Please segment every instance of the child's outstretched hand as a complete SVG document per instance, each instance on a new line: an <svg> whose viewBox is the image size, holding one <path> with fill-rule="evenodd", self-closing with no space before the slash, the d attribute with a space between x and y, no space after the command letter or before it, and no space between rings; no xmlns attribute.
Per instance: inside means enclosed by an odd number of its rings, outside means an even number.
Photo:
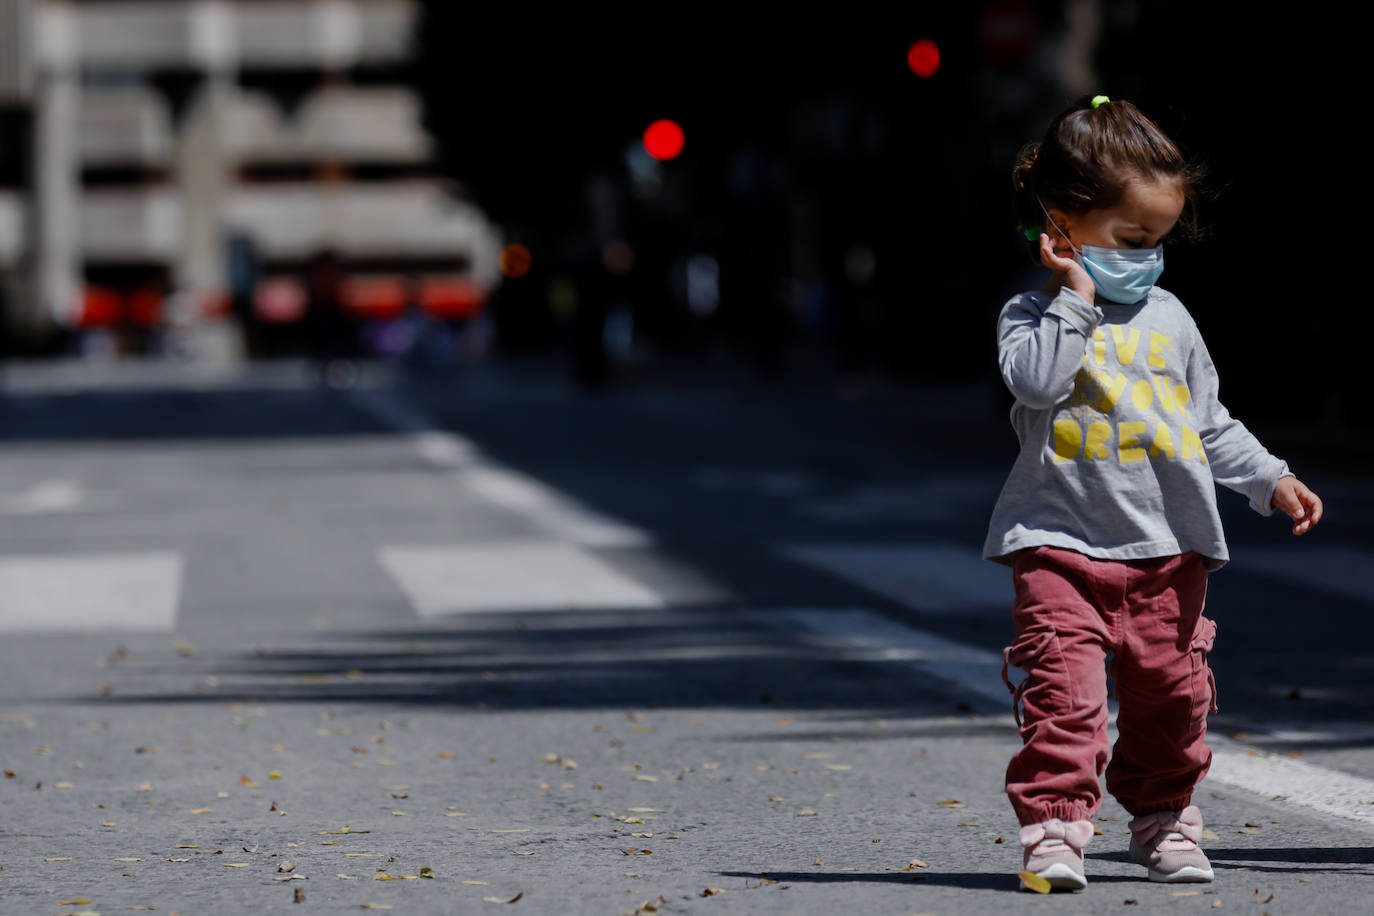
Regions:
<svg viewBox="0 0 1374 916"><path fill-rule="evenodd" d="M1298 479L1292 476L1285 476L1278 481L1271 502L1274 508L1282 510L1294 520L1293 532L1296 536L1304 534L1319 522L1322 516L1323 507L1321 499Z"/></svg>
<svg viewBox="0 0 1374 916"><path fill-rule="evenodd" d="M1068 286L1090 303L1094 301L1095 288L1091 279L1082 267L1070 257L1064 258L1056 252L1049 236L1045 233L1041 233L1040 238L1041 263L1055 272L1045 288L1047 292L1057 293L1063 286Z"/></svg>

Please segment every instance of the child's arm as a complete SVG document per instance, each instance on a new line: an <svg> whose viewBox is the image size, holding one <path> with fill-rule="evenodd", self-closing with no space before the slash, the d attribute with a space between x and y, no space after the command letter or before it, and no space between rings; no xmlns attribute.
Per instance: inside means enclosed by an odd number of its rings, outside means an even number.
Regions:
<svg viewBox="0 0 1374 916"><path fill-rule="evenodd" d="M1045 291L1058 293L1045 308L1028 297L1019 298L1003 310L998 326L999 367L1005 383L1018 400L1033 408L1040 409L1051 407L1071 395L1076 375L1082 367L1087 343L1103 316L1101 311L1091 300L1091 281L1086 299L1071 279L1065 264L1082 273L1075 263L1056 256L1049 248L1047 236L1042 235L1042 262L1056 270L1056 279L1069 278L1070 282L1053 283Z"/></svg>

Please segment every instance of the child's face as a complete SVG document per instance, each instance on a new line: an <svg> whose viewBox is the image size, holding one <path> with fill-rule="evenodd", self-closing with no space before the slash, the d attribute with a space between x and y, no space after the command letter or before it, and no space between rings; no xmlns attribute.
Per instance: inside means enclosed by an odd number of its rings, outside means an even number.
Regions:
<svg viewBox="0 0 1374 916"><path fill-rule="evenodd" d="M1180 216L1185 200L1182 187L1178 180L1138 177L1128 183L1122 200L1114 206L1071 213L1052 208L1049 212L1053 222L1062 232L1053 232L1056 253L1072 256L1072 248L1088 245L1106 248L1153 249L1170 232Z"/></svg>

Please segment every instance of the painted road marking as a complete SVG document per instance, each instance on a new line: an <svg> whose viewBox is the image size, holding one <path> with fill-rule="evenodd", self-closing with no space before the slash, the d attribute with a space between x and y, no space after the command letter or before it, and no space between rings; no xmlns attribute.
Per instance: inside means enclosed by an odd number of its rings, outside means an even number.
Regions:
<svg viewBox="0 0 1374 916"><path fill-rule="evenodd" d="M1368 573L1374 569L1374 552L1346 546L1305 544L1300 551L1284 547L1244 547L1233 549L1231 564L1247 572L1280 579L1366 602L1374 601L1374 594L1370 588Z"/></svg>
<svg viewBox="0 0 1374 916"><path fill-rule="evenodd" d="M1013 594L1009 569L983 560L977 553L963 546L938 543L901 543L897 544L804 544L783 546L778 550L785 556L822 569L921 612L947 615L1008 616Z"/></svg>
<svg viewBox="0 0 1374 916"><path fill-rule="evenodd" d="M863 609L788 610L781 613L784 628L812 634L843 657L906 662L927 678L935 678L954 686L961 696L971 696L982 704L993 703L1009 709L1010 697L1000 679L1002 659L1000 654L940 637ZM1213 750L1213 762L1207 778L1259 795L1336 816L1374 831L1374 781L1255 749L1213 732L1207 739ZM1014 726L1010 713L1002 721Z"/></svg>
<svg viewBox="0 0 1374 916"><path fill-rule="evenodd" d="M456 478L467 488L490 502L522 516L552 536L576 544L595 547L643 547L652 544L653 538L648 532L592 510L532 477L510 469L490 464L468 468L455 473Z"/></svg>
<svg viewBox="0 0 1374 916"><path fill-rule="evenodd" d="M590 547L642 547L654 543L648 532L596 511L533 478L489 459L472 440L441 429L430 419L385 391L361 390L353 393L354 402L379 421L409 436L417 452L432 466L453 471L456 482L482 498L520 516L554 538Z"/></svg>
<svg viewBox="0 0 1374 916"><path fill-rule="evenodd" d="M620 608L660 608L666 605L658 593L636 582L577 545L543 541L516 541L512 542L414 546L386 546L378 552L379 560L423 618L462 612Z"/></svg>
<svg viewBox="0 0 1374 916"><path fill-rule="evenodd" d="M0 631L143 630L170 631L175 623L183 579L183 559L174 552L69 556L0 556Z"/></svg>
<svg viewBox="0 0 1374 916"><path fill-rule="evenodd" d="M21 493L0 494L0 514L11 515L36 515L69 512L78 508L83 502L86 495L78 481L61 479L41 481Z"/></svg>

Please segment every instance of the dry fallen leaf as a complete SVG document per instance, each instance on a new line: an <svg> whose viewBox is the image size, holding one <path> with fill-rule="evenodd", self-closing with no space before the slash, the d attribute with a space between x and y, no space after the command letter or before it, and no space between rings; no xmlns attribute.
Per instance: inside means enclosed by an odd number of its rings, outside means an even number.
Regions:
<svg viewBox="0 0 1374 916"><path fill-rule="evenodd" d="M254 788L259 787L257 783L245 774L241 774L240 779L242 785L249 788Z"/></svg>
<svg viewBox="0 0 1374 916"><path fill-rule="evenodd" d="M483 898L484 902L500 904L511 904L516 902L523 897L523 892L517 892L514 896L508 899L504 899L493 896L488 896Z"/></svg>
<svg viewBox="0 0 1374 916"><path fill-rule="evenodd" d="M223 867L230 868L237 868L250 867L250 863L225 863Z"/></svg>
<svg viewBox="0 0 1374 916"><path fill-rule="evenodd" d="M392 909L392 905L386 904L366 903L361 905L361 908L365 909L380 910L388 910Z"/></svg>
<svg viewBox="0 0 1374 916"><path fill-rule="evenodd" d="M1051 885L1047 880L1029 871L1022 871L1017 874L1023 887L1036 893L1047 894L1051 892Z"/></svg>
<svg viewBox="0 0 1374 916"><path fill-rule="evenodd" d="M198 808L192 809L190 813L194 814L198 814L213 813L214 809L210 808Z"/></svg>
<svg viewBox="0 0 1374 916"><path fill-rule="evenodd" d="M72 861L72 857L49 857L44 860L45 862L68 861Z"/></svg>
<svg viewBox="0 0 1374 916"><path fill-rule="evenodd" d="M488 885L489 882L481 880L464 880L461 882L465 885L482 886Z"/></svg>
<svg viewBox="0 0 1374 916"><path fill-rule="evenodd" d="M719 888L714 888L708 887L703 890L700 896L707 897L719 894L725 893L727 889Z"/></svg>
<svg viewBox="0 0 1374 916"><path fill-rule="evenodd" d="M1223 906L1223 900L1219 898L1211 903L1211 908L1219 908Z"/></svg>
<svg viewBox="0 0 1374 916"><path fill-rule="evenodd" d="M494 834L503 834L524 833L531 832L532 828L512 828L508 829L491 829L490 832Z"/></svg>
<svg viewBox="0 0 1374 916"><path fill-rule="evenodd" d="M421 878L433 879L437 877L432 867L423 867L418 871Z"/></svg>
<svg viewBox="0 0 1374 916"><path fill-rule="evenodd" d="M277 871L281 873L288 873L294 871L295 867L295 864L289 860L284 860L277 866Z"/></svg>
<svg viewBox="0 0 1374 916"><path fill-rule="evenodd" d="M945 800L937 802L938 805L953 808L967 808L966 804L957 800Z"/></svg>
<svg viewBox="0 0 1374 916"><path fill-rule="evenodd" d="M837 771L847 771L852 769L852 765L848 764L827 764L825 767L826 770Z"/></svg>
<svg viewBox="0 0 1374 916"><path fill-rule="evenodd" d="M814 810L810 809L802 809L796 812L796 817L811 816L818 816L818 812Z"/></svg>
<svg viewBox="0 0 1374 916"><path fill-rule="evenodd" d="M1270 893L1267 898L1261 899L1258 889L1254 889L1253 896L1255 902L1261 904L1266 904L1270 902L1274 899L1274 894Z"/></svg>
<svg viewBox="0 0 1374 916"><path fill-rule="evenodd" d="M1205 828L1202 833L1202 837L1204 840L1215 841L1219 841L1221 837L1209 828Z"/></svg>
<svg viewBox="0 0 1374 916"><path fill-rule="evenodd" d="M303 888L297 887L294 890L293 903L302 903L306 901L306 896Z"/></svg>
<svg viewBox="0 0 1374 916"><path fill-rule="evenodd" d="M627 911L621 911L623 916L649 916L658 913L665 899L661 896L655 900L648 900L643 902L640 906L633 910Z"/></svg>

